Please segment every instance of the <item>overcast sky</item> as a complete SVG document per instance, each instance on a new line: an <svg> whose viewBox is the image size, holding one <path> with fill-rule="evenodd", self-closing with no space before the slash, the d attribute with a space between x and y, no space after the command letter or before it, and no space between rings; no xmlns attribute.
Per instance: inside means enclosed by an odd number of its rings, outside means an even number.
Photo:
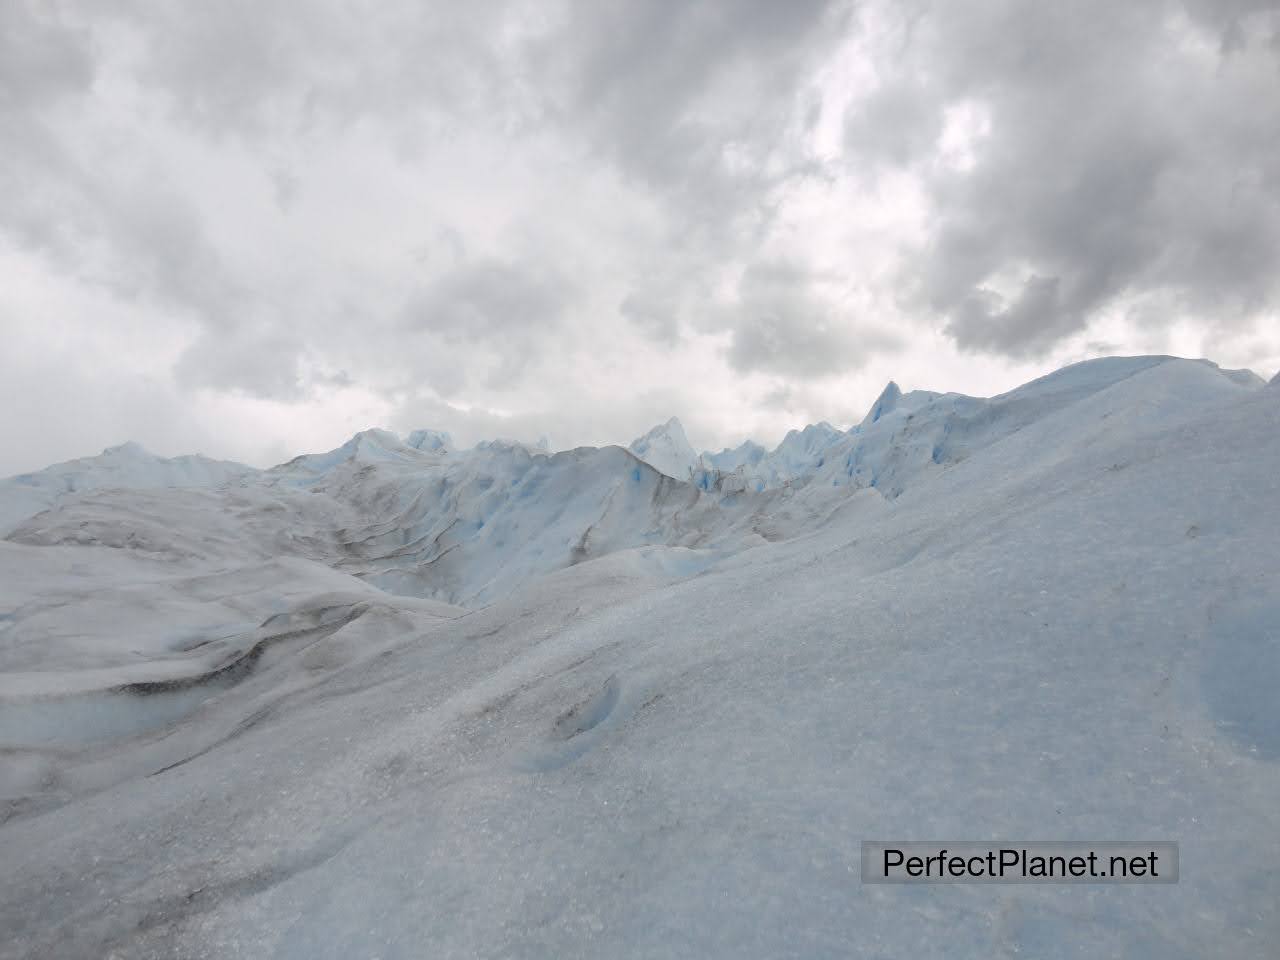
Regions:
<svg viewBox="0 0 1280 960"><path fill-rule="evenodd" d="M421 0L229 0L225 2L0 0L0 475L136 440L163 455L198 451L262 465L335 445L362 427L450 429L458 440L548 437L555 448L627 440L675 413L698 447L778 440L787 428L823 419L843 428L860 419L884 383L991 395L1073 360L1110 353L1177 353L1273 374L1280 365L1280 19L1276 0L953 0L892 2L615 0L426 3Z"/></svg>

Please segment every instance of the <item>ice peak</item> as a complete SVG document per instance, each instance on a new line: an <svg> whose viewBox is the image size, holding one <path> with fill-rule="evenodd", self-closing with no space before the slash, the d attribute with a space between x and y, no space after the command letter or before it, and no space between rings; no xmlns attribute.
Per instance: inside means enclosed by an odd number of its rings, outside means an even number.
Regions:
<svg viewBox="0 0 1280 960"><path fill-rule="evenodd" d="M688 441L682 425L679 419L673 416L664 423L656 425L642 436L634 440L630 446L633 452L637 452L638 446L667 439L678 444L688 445Z"/></svg>
<svg viewBox="0 0 1280 960"><path fill-rule="evenodd" d="M879 396L864 420L864 424L875 423L885 414L893 410L902 396L902 391L895 381L890 380Z"/></svg>
<svg viewBox="0 0 1280 960"><path fill-rule="evenodd" d="M687 441L682 424L678 417L672 416L668 420L653 427L642 436L633 441L632 447L646 440L655 439L669 434L673 439Z"/></svg>
<svg viewBox="0 0 1280 960"><path fill-rule="evenodd" d="M628 449L638 458L665 474L680 479L687 479L697 463L697 456L686 436L682 425L678 418L673 416L667 421L654 427L631 443Z"/></svg>

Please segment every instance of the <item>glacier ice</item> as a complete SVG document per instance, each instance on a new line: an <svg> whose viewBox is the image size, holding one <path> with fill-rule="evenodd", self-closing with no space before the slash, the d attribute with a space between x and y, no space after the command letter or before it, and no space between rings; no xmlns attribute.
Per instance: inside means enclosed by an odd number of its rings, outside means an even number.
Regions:
<svg viewBox="0 0 1280 960"><path fill-rule="evenodd" d="M817 423L779 444L696 456L674 420L632 445L559 451L502 441L460 451L442 434L365 431L337 449L262 470L121 448L0 484L0 806L0 957L347 956L1268 956L1280 931L1280 715L1273 687L1280 664L1280 403L1273 387L1202 362L1159 357L1090 360L991 399L890 388L849 431ZM889 838L1172 839L1181 843L1182 880L1166 887L862 886L858 841Z"/></svg>
<svg viewBox="0 0 1280 960"><path fill-rule="evenodd" d="M635 456L666 475L681 480L687 480L697 463L697 456L688 441L680 421L673 416L668 421L653 428L643 436L634 440L628 448Z"/></svg>

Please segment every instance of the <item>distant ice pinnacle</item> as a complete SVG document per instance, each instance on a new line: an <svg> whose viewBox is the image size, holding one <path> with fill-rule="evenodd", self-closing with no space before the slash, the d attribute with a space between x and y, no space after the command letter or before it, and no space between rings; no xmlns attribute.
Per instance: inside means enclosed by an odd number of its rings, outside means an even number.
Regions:
<svg viewBox="0 0 1280 960"><path fill-rule="evenodd" d="M884 389L868 414L864 423L873 423L879 420L881 416L893 410L901 397L902 393L898 385L891 379Z"/></svg>
<svg viewBox="0 0 1280 960"><path fill-rule="evenodd" d="M448 432L425 429L411 431L406 442L407 446L427 452L438 451L445 452L452 448L452 439Z"/></svg>
<svg viewBox="0 0 1280 960"><path fill-rule="evenodd" d="M698 459L686 436L679 418L671 417L666 423L656 426L630 444L628 449L637 457L661 472L676 479L687 480L695 467Z"/></svg>

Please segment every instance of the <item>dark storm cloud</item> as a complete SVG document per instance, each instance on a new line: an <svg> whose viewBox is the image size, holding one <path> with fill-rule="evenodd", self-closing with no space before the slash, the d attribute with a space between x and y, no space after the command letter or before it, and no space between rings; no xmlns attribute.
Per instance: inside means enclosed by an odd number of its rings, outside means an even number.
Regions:
<svg viewBox="0 0 1280 960"><path fill-rule="evenodd" d="M902 26L902 54L892 58L882 87L850 112L846 141L854 160L877 161L887 157L925 171L935 227L929 246L903 272L921 277L914 302L938 313L959 346L1019 356L1040 355L1124 297L1157 297L1169 318L1179 311L1211 315L1224 324L1247 324L1276 309L1280 288L1280 72L1275 41L1280 24L1274 4L1142 3L1030 4L1001 0L971 0L965 3L929 5ZM940 131L948 108L974 104L990 125L973 146L972 166L956 169L933 165L934 131Z"/></svg>
<svg viewBox="0 0 1280 960"><path fill-rule="evenodd" d="M613 161L647 181L658 185L686 185L720 168L723 148L736 145L744 150L745 175L759 175L759 161L772 148L787 119L801 71L812 64L813 55L841 35L843 5L824 0L796 0L786 3L763 0L729 3L690 3L674 0L638 3L615 0L579 0L570 4L562 32L549 37L551 45L536 52L547 75L562 80L566 108L575 125L584 125Z"/></svg>
<svg viewBox="0 0 1280 960"><path fill-rule="evenodd" d="M728 355L730 366L743 373L756 371L806 379L844 372L861 367L872 353L895 348L898 341L882 332L862 327L844 311L832 307L815 289L814 278L797 265L784 263L761 263L747 268L740 282L737 302L731 309L735 318Z"/></svg>

